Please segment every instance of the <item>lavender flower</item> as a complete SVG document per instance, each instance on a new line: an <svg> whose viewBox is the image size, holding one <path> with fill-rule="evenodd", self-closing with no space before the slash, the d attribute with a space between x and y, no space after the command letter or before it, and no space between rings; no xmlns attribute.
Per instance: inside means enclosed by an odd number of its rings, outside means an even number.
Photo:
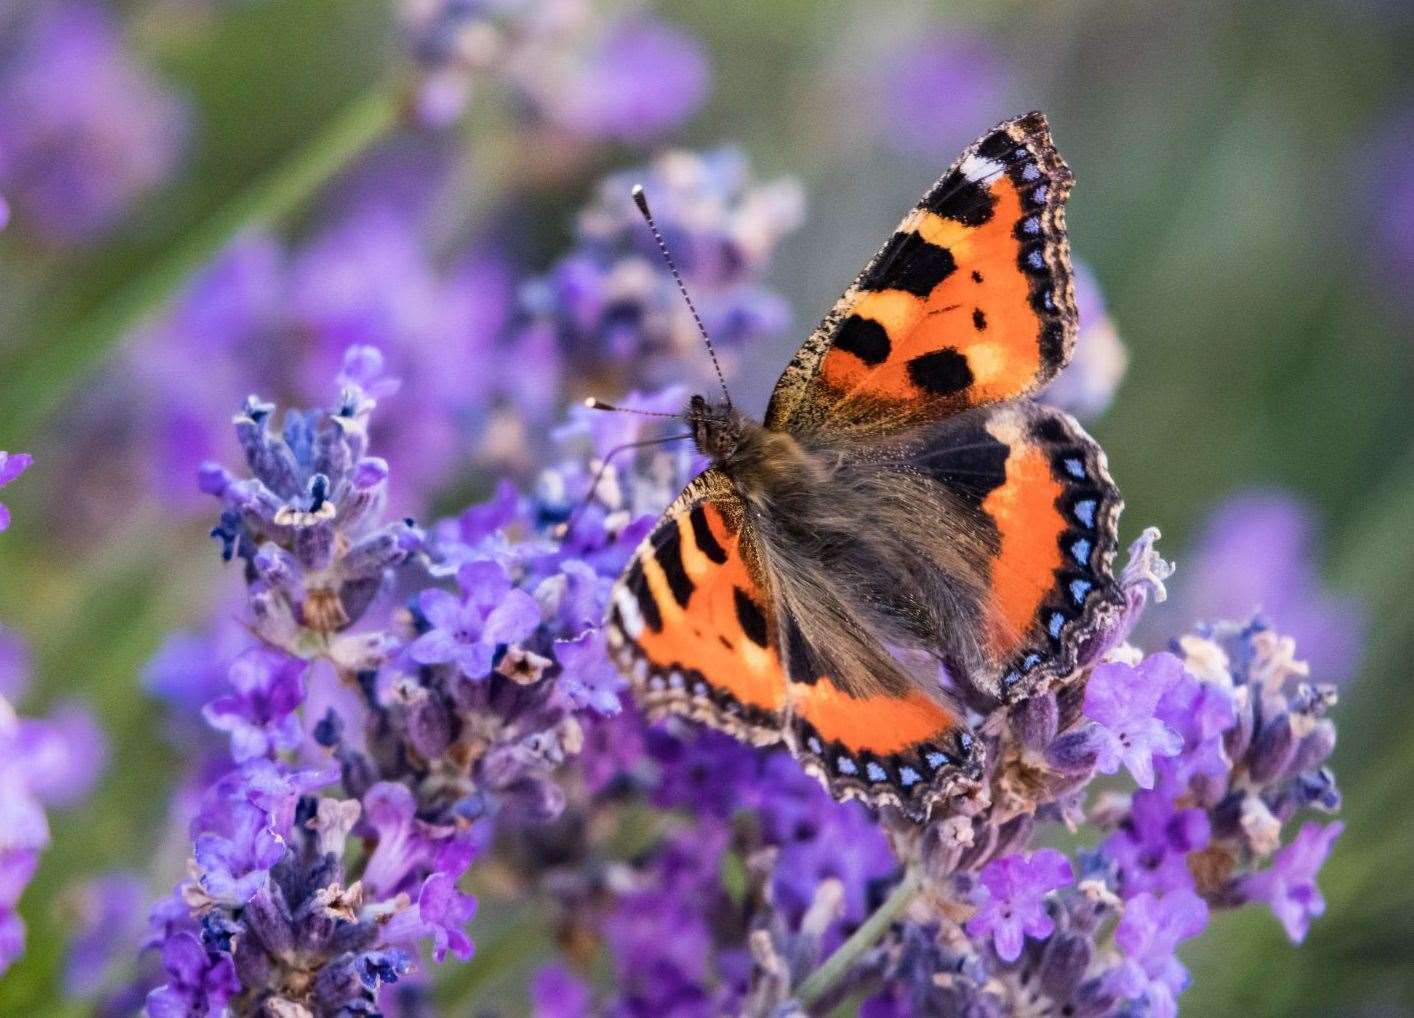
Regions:
<svg viewBox="0 0 1414 1018"><path fill-rule="evenodd" d="M780 239L800 222L802 201L798 185L788 179L758 186L741 154L724 150L709 154L669 153L641 171L612 175L600 184L595 201L579 215L576 247L545 276L523 288L524 336L548 333L570 361L571 377L635 366L632 374L618 380L617 389L681 380L683 365L704 363L697 353L701 338L629 195L634 184L643 185L713 340L727 352L784 326L788 313L782 298L760 285L761 272Z"/></svg>
<svg viewBox="0 0 1414 1018"><path fill-rule="evenodd" d="M1084 419L1096 418L1107 409L1127 370L1128 355L1106 307L1098 279L1085 263L1077 261L1073 267L1079 330L1070 362L1039 395L1040 399Z"/></svg>
<svg viewBox="0 0 1414 1018"><path fill-rule="evenodd" d="M458 570L457 579L463 592L460 599L440 589L425 590L419 597L418 608L431 627L409 646L408 652L414 661L425 665L453 663L467 679L482 679L490 672L497 647L526 640L541 622L541 610L535 598L525 591L515 588L501 565L493 561L468 562Z"/></svg>
<svg viewBox="0 0 1414 1018"><path fill-rule="evenodd" d="M21 453L8 453L0 450L0 488L13 481L31 465L33 459L29 454ZM4 504L0 502L0 533L7 529L11 521L10 511Z"/></svg>
<svg viewBox="0 0 1414 1018"><path fill-rule="evenodd" d="M1095 753L1095 767L1100 773L1113 774L1122 763L1141 788L1152 788L1154 783L1153 759L1178 755L1183 745L1181 737L1155 716L1158 702L1179 677L1182 666L1176 657L1163 653L1150 656L1136 668L1115 662L1104 664L1095 669L1085 689L1084 714L1097 724L1086 730Z"/></svg>
<svg viewBox="0 0 1414 1018"><path fill-rule="evenodd" d="M1131 999L1144 999L1155 1018L1172 1018L1178 1013L1176 999L1188 983L1188 974L1175 956L1175 949L1181 941L1198 935L1208 923L1208 905L1191 890L1177 889L1160 896L1145 891L1126 902L1123 915L1115 931L1115 940L1125 958L1114 974L1115 986L1121 996Z"/></svg>
<svg viewBox="0 0 1414 1018"><path fill-rule="evenodd" d="M1314 670L1331 681L1339 682L1352 676L1358 668L1367 614L1357 599L1332 592L1321 580L1318 568L1318 522L1311 508L1287 493L1276 491L1251 491L1231 497L1215 508L1203 528L1175 591L1176 608L1187 617L1200 619L1245 618L1255 611L1293 637Z"/></svg>
<svg viewBox="0 0 1414 1018"><path fill-rule="evenodd" d="M1045 901L1049 893L1073 882L1071 863L1055 849L1042 849L1028 856L1016 855L996 859L986 865L979 873L980 906L977 912L966 924L967 934L978 939L991 939L998 956L1005 962L1015 962L1020 956L1026 935L1045 940L1056 927L1046 910Z"/></svg>
<svg viewBox="0 0 1414 1018"><path fill-rule="evenodd" d="M522 85L537 98L548 118L581 136L638 142L660 137L689 118L706 98L711 78L709 62L699 41L681 30L649 17L626 17L602 28L598 42L584 53L572 54L558 66L542 67L537 75L522 77Z"/></svg>
<svg viewBox="0 0 1414 1018"><path fill-rule="evenodd" d="M7 697L0 693L0 973L9 967L24 949L24 927L17 905L37 866L41 852L50 844L50 831L44 807L72 805L89 793L101 772L107 749L103 734L86 708L71 706L61 708L47 721L19 717ZM24 685L22 676L7 683L17 693ZM13 659L22 660L22 655L11 652Z"/></svg>
<svg viewBox="0 0 1414 1018"><path fill-rule="evenodd" d="M136 201L172 174L184 145L186 114L183 104L123 49L121 39L102 8L79 0L45 0L10 21L17 33L0 79L0 183L21 222L50 244L69 245L84 242L110 230Z"/></svg>
<svg viewBox="0 0 1414 1018"><path fill-rule="evenodd" d="M1000 121L1011 109L1005 98L1014 78L994 43L982 36L953 27L933 26L914 33L906 44L892 47L883 63L877 102L882 115L872 122L885 128L883 140L896 148L934 160L949 158L973 137L977 124Z"/></svg>
<svg viewBox="0 0 1414 1018"><path fill-rule="evenodd" d="M1311 920L1325 912L1325 901L1315 883L1316 875L1344 827L1337 822L1323 826L1312 823L1305 823L1293 841L1277 851L1270 868L1250 875L1239 882L1238 893L1246 900L1264 902L1270 906L1294 944L1304 941Z"/></svg>

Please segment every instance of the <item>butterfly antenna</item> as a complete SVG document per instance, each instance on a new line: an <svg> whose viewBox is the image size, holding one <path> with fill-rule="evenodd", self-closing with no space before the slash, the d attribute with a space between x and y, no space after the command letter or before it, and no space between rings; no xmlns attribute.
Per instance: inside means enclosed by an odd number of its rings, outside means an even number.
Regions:
<svg viewBox="0 0 1414 1018"><path fill-rule="evenodd" d="M710 337L700 316L690 296L680 273L650 210L643 185L635 185L632 190L632 197L653 236L663 258L701 334L712 362L728 408L732 405L722 369Z"/></svg>
<svg viewBox="0 0 1414 1018"><path fill-rule="evenodd" d="M604 411L634 414L641 416L675 418L679 418L682 414L667 412L653 411L615 406L591 396L584 401L584 406L590 409Z"/></svg>

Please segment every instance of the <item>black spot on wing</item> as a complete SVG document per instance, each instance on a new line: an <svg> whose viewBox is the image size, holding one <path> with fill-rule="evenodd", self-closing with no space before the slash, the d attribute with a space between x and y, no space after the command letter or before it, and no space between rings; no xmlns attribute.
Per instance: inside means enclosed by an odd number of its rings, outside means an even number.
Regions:
<svg viewBox="0 0 1414 1018"><path fill-rule="evenodd" d="M788 677L793 682L812 684L818 681L822 671L812 649L805 640L793 618L787 618L782 621L782 640Z"/></svg>
<svg viewBox="0 0 1414 1018"><path fill-rule="evenodd" d="M875 366L884 362L892 350L887 330L876 321L855 315L848 315L840 324L835 334L834 346L855 355L868 366Z"/></svg>
<svg viewBox="0 0 1414 1018"><path fill-rule="evenodd" d="M981 141L976 149L977 155L987 160L1004 162L1016 150L1016 143L1005 130L997 130Z"/></svg>
<svg viewBox="0 0 1414 1018"><path fill-rule="evenodd" d="M655 544L654 557L663 572L675 601L682 607L686 607L694 590L694 584L687 574L683 564L681 549L680 533L676 522L670 521L667 525L667 530Z"/></svg>
<svg viewBox="0 0 1414 1018"><path fill-rule="evenodd" d="M946 248L931 244L915 232L896 232L881 254L860 279L859 288L870 291L897 289L922 297L928 296L934 288L956 270L956 263L950 251Z"/></svg>
<svg viewBox="0 0 1414 1018"><path fill-rule="evenodd" d="M980 332L986 330L987 326L986 314L979 308L974 308L972 315L972 319L975 329Z"/></svg>
<svg viewBox="0 0 1414 1018"><path fill-rule="evenodd" d="M915 357L908 362L907 368L910 379L916 386L933 395L952 395L965 389L972 384L974 377L965 356L954 348L949 347Z"/></svg>
<svg viewBox="0 0 1414 1018"><path fill-rule="evenodd" d="M718 565L725 563L727 559L727 552L717 540L711 529L703 506L699 503L690 512L689 517L697 547L709 560Z"/></svg>
<svg viewBox="0 0 1414 1018"><path fill-rule="evenodd" d="M937 183L923 200L923 207L932 213L968 226L980 226L992 219L997 200L988 188L968 179L958 170L953 170Z"/></svg>
<svg viewBox="0 0 1414 1018"><path fill-rule="evenodd" d="M989 493L1006 483L1006 464L1009 454L1008 446L991 435L979 421L963 426L949 427L937 440L935 446L920 457L919 464L932 478L945 486L974 507L979 507Z"/></svg>
<svg viewBox="0 0 1414 1018"><path fill-rule="evenodd" d="M636 601L644 623L655 632L662 632L663 622L659 607L648 585L641 560L636 557L625 573L624 582Z"/></svg>
<svg viewBox="0 0 1414 1018"><path fill-rule="evenodd" d="M742 588L734 587L734 598L737 617L743 631L752 642L763 648L767 646L768 640L767 622L762 610Z"/></svg>
<svg viewBox="0 0 1414 1018"><path fill-rule="evenodd" d="M1065 362L1066 357L1065 346L1065 328L1063 323L1058 320L1047 321L1042 327L1039 338L1039 350L1044 362L1058 370Z"/></svg>

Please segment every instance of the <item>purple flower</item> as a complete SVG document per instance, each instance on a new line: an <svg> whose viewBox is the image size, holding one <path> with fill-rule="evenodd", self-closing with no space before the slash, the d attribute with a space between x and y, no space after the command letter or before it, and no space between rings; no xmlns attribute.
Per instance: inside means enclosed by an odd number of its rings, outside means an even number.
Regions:
<svg viewBox="0 0 1414 1018"><path fill-rule="evenodd" d="M77 926L69 941L64 981L66 992L73 997L93 997L101 991L110 973L120 968L125 959L122 954L134 951L145 928L145 908L150 898L145 882L137 873L115 872L95 878L83 886L75 896L78 914Z"/></svg>
<svg viewBox="0 0 1414 1018"><path fill-rule="evenodd" d="M1128 354L1107 311L1098 281L1085 264L1076 261L1074 277L1079 324L1079 329L1072 358L1066 368L1040 393L1040 399L1084 419L1097 417L1107 409L1127 370Z"/></svg>
<svg viewBox="0 0 1414 1018"><path fill-rule="evenodd" d="M1267 869L1243 878L1239 884L1239 892L1245 900L1266 902L1283 925L1293 943L1304 941L1311 920L1325 912L1325 901L1314 881L1335 840L1343 830L1343 824L1335 822L1323 827L1314 823L1304 824L1293 841L1276 852L1272 863Z"/></svg>
<svg viewBox="0 0 1414 1018"><path fill-rule="evenodd" d="M462 929L477 913L477 899L457 890L457 878L443 872L436 872L424 881L415 906L417 923L416 931L393 918L383 933L386 944L431 937L434 960L443 961L449 951L463 961L471 960L472 948L471 938Z"/></svg>
<svg viewBox="0 0 1414 1018"><path fill-rule="evenodd" d="M32 457L25 453L11 453L0 451L0 488L13 481L31 465ZM10 511L4 504L0 502L0 533L9 527L11 520Z"/></svg>
<svg viewBox="0 0 1414 1018"><path fill-rule="evenodd" d="M230 733L232 758L238 763L298 746L301 736L301 726L294 712L303 700L306 663L275 649L261 647L248 650L231 662L228 675L235 692L216 698L203 709L203 715L211 728Z"/></svg>
<svg viewBox="0 0 1414 1018"><path fill-rule="evenodd" d="M1048 893L1074 882L1071 863L1056 849L1041 849L1028 856L1018 854L997 859L987 864L979 873L981 900L979 910L966 924L967 933L974 938L990 938L999 957L1010 964L1020 957L1027 936L1044 940L1054 931L1055 925L1045 906Z"/></svg>
<svg viewBox="0 0 1414 1018"><path fill-rule="evenodd" d="M694 113L706 98L710 83L710 66L702 45L687 33L651 18L624 19L610 26L596 49L587 55L581 65L539 83L539 92L551 118L577 133L632 142L643 142L671 130Z"/></svg>
<svg viewBox="0 0 1414 1018"><path fill-rule="evenodd" d="M407 787L399 783L384 781L374 785L363 795L363 815L367 825L377 834L377 844L367 861L362 879L369 893L376 898L387 898L402 890L407 890L422 879L421 874L431 870L443 870L456 877L469 865L475 850L468 842L458 837L455 827L429 823L416 817L416 801Z"/></svg>
<svg viewBox="0 0 1414 1018"><path fill-rule="evenodd" d="M196 879L201 891L215 902L236 906L244 904L264 885L270 869L284 857L294 819L295 807L300 795L336 780L338 771L314 770L288 773L263 758L256 758L221 778L204 796L201 808L192 825Z"/></svg>
<svg viewBox="0 0 1414 1018"><path fill-rule="evenodd" d="M733 348L776 332L789 318L784 300L760 284L764 267L781 238L800 223L803 200L797 183L786 180L764 185L755 183L745 159L732 150L704 154L672 151L645 168L608 177L598 187L595 200L579 217L575 248L544 276L522 287L523 331L548 335L569 361L570 374L612 371L618 378L620 392L638 385L683 382L683 365L694 366L704 380L710 376L710 362L702 356L696 328L631 198L632 186L642 184L707 327L730 369Z"/></svg>
<svg viewBox="0 0 1414 1018"><path fill-rule="evenodd" d="M106 736L89 709L79 704L69 703L58 708L46 719L19 719L12 751L17 768L23 771L25 784L31 793L48 806L71 806L88 796L105 766L108 750Z"/></svg>
<svg viewBox="0 0 1414 1018"><path fill-rule="evenodd" d="M167 939L162 946L162 965L168 977L167 983L150 993L146 1002L147 1011L151 1018L190 1018L209 1015L218 1016L225 1014L225 1004L241 990L234 963L229 955L211 956L196 937L189 933L180 933Z"/></svg>
<svg viewBox="0 0 1414 1018"><path fill-rule="evenodd" d="M125 215L135 201L171 174L183 146L186 116L182 105L122 48L122 39L101 7L83 2L34 3L29 13L16 19L20 32L0 74L0 183L20 220L50 243L64 245L81 242L108 230Z"/></svg>
<svg viewBox="0 0 1414 1018"><path fill-rule="evenodd" d="M468 679L484 679L491 669L497 648L526 639L541 622L540 606L530 594L512 585L503 568L493 560L466 563L458 570L458 581L463 593L460 598L440 589L425 589L418 597L419 610L431 628L410 645L408 654L420 664L455 664Z"/></svg>
<svg viewBox="0 0 1414 1018"><path fill-rule="evenodd" d="M22 639L16 634L0 626L0 697L16 704L23 696L28 686L30 670L30 662L28 648Z"/></svg>
<svg viewBox="0 0 1414 1018"><path fill-rule="evenodd" d="M601 716L612 716L622 709L620 694L626 687L626 682L608 656L602 633L596 629L584 633L575 639L556 641L555 654L563 670L557 680L558 690L567 697L574 709L589 709Z"/></svg>
<svg viewBox="0 0 1414 1018"><path fill-rule="evenodd" d="M1127 898L1142 892L1160 894L1176 888L1193 888L1193 879L1187 866L1187 854L1206 847L1210 834L1210 824L1206 812L1197 808L1176 809L1171 792L1162 787L1155 789L1141 790L1132 795L1129 815L1118 831L1105 840L1101 850L1120 867L1122 891Z"/></svg>
<svg viewBox="0 0 1414 1018"><path fill-rule="evenodd" d="M1266 621L1293 637L1316 678L1337 683L1357 672L1367 624L1365 609L1357 599L1333 592L1322 582L1318 567L1318 520L1310 507L1288 493L1277 491L1253 491L1233 496L1215 508L1186 561L1174 594L1178 610L1185 619L1245 619L1258 611Z"/></svg>
<svg viewBox="0 0 1414 1018"><path fill-rule="evenodd" d="M932 160L949 159L976 135L980 125L994 124L1012 112L1007 98L1013 77L996 46L985 38L950 27L938 26L911 35L908 43L881 57L879 117L871 117L871 125L884 131L884 141L900 149Z"/></svg>
<svg viewBox="0 0 1414 1018"><path fill-rule="evenodd" d="M1124 913L1115 931L1115 941L1124 955L1124 961L1114 974L1114 986L1127 999L1145 999L1154 1018L1174 1018L1177 1013L1176 998L1188 984L1188 973L1176 957L1176 947L1182 941L1197 935L1207 926L1208 905L1190 889L1174 889L1160 897L1146 891L1125 902Z"/></svg>
<svg viewBox="0 0 1414 1018"><path fill-rule="evenodd" d="M1178 733L1183 741L1183 750L1177 756L1156 758L1155 763L1161 784L1166 781L1175 789L1186 789L1196 778L1201 784L1200 794L1209 806L1226 790L1227 779L1233 765L1226 751L1224 735L1236 722L1236 711L1230 679L1226 684L1197 677L1185 669L1179 679L1162 696L1156 710L1157 718Z"/></svg>
<svg viewBox="0 0 1414 1018"><path fill-rule="evenodd" d="M1161 652L1147 658L1135 668L1116 662L1099 665L1092 674L1085 691L1084 714L1097 724L1088 730L1097 755L1095 767L1100 773L1113 774L1123 765L1142 788L1152 788L1154 784L1153 758L1157 756L1172 756L1181 751L1183 744L1180 736L1155 716L1159 699L1182 675L1183 663L1171 654Z"/></svg>
<svg viewBox="0 0 1414 1018"><path fill-rule="evenodd" d="M531 979L530 993L533 1018L588 1018L591 1013L591 996L588 986L581 980L577 978L563 965L556 963L541 967Z"/></svg>

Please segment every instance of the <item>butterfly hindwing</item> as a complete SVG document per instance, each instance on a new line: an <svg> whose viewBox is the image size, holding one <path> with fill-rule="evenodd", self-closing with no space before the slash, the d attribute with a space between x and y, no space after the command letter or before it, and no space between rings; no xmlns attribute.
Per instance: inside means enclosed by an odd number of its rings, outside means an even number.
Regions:
<svg viewBox="0 0 1414 1018"><path fill-rule="evenodd" d="M836 799L859 798L873 805L890 804L918 818L947 798L976 788L982 771L982 749L959 714L915 688L901 695L882 694L859 697L846 692L823 675L810 682L791 683L791 720L786 740L805 768L822 780Z"/></svg>
<svg viewBox="0 0 1414 1018"><path fill-rule="evenodd" d="M631 678L639 704L651 718L673 713L689 716L757 745L780 741L786 704L786 681L772 615L742 523L742 505L723 474L710 469L698 477L669 508L635 554L612 591L606 625L609 646L621 669Z"/></svg>
<svg viewBox="0 0 1414 1018"><path fill-rule="evenodd" d="M957 713L914 689L899 695L854 696L809 668L807 658L782 653L782 630L791 626L779 618L764 583L742 505L722 473L709 469L684 491L641 545L611 593L606 629L609 648L633 684L638 703L652 719L669 714L685 715L759 746L784 739L794 754L839 798L861 798L873 804L892 804L919 816L947 796L974 785L981 770L980 748Z"/></svg>
<svg viewBox="0 0 1414 1018"><path fill-rule="evenodd" d="M999 699L1018 700L1065 679L1075 670L1083 645L1117 610L1121 600L1112 571L1121 498L1109 474L1104 450L1065 412L1023 400L982 409L943 423L918 465L968 505L985 537L987 581L979 614L985 663L968 676L970 682Z"/></svg>
<svg viewBox="0 0 1414 1018"><path fill-rule="evenodd" d="M777 385L766 415L766 426L801 434L901 429L977 406L1024 396L1044 386L1067 362L1076 332L1076 314L1063 211L1073 176L1054 148L1044 115L1034 113L1002 124L972 145L915 207L799 351Z"/></svg>

